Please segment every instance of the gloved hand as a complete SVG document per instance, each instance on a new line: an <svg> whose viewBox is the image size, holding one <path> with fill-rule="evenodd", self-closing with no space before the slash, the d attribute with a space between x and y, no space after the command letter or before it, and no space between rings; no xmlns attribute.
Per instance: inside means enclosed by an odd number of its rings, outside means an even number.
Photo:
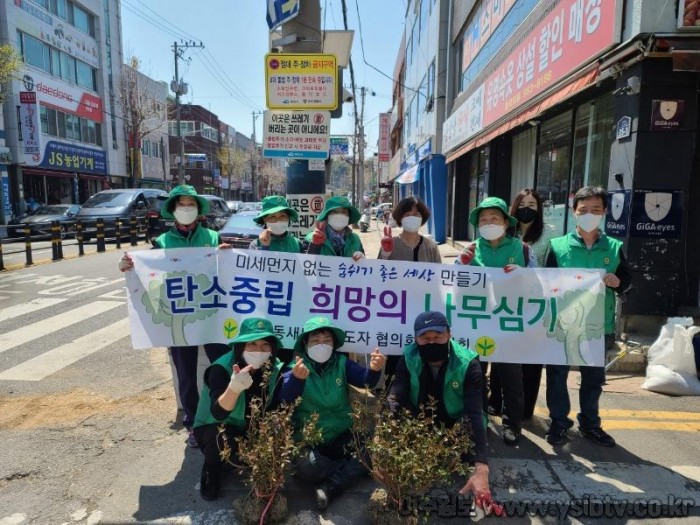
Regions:
<svg viewBox="0 0 700 525"><path fill-rule="evenodd" d="M385 225L384 230L384 235L381 240L381 248L383 252L388 255L393 252L394 244L391 227Z"/></svg>
<svg viewBox="0 0 700 525"><path fill-rule="evenodd" d="M463 251L460 255L460 262L464 265L469 265L474 257L475 255L475 249L476 247L474 243L472 243L465 247Z"/></svg>
<svg viewBox="0 0 700 525"><path fill-rule="evenodd" d="M325 227L326 225L325 221L320 221L322 222L317 223L311 239L312 244L321 245L325 243L326 239Z"/></svg>
<svg viewBox="0 0 700 525"><path fill-rule="evenodd" d="M365 254L364 253L360 251L357 251L353 253L352 258L355 263L361 259L365 258Z"/></svg>
<svg viewBox="0 0 700 525"><path fill-rule="evenodd" d="M250 364L241 370L238 365L234 365L232 374L228 388L233 392L239 394L250 387L253 382L250 372L253 368Z"/></svg>
<svg viewBox="0 0 700 525"><path fill-rule="evenodd" d="M119 269L121 272L125 272L130 270L134 268L134 264L133 261L125 251L123 255L120 259L119 262Z"/></svg>

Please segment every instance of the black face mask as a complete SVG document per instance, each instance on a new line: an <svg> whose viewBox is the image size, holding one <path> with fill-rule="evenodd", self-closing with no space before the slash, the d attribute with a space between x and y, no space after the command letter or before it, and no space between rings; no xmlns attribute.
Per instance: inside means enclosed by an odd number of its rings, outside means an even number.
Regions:
<svg viewBox="0 0 700 525"><path fill-rule="evenodd" d="M449 342L441 344L439 343L431 343L423 345L418 345L419 353L424 362L436 362L444 360L448 358Z"/></svg>
<svg viewBox="0 0 700 525"><path fill-rule="evenodd" d="M516 214L516 218L521 222L525 224L528 224L534 221L537 216L537 210L527 207L517 208Z"/></svg>

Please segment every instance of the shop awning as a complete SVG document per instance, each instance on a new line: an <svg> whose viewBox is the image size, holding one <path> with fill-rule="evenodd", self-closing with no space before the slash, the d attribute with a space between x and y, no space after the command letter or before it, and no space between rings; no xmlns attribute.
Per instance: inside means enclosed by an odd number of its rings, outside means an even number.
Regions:
<svg viewBox="0 0 700 525"><path fill-rule="evenodd" d="M74 178L75 172L66 172L49 170L39 169L26 168L22 167L22 174L25 175L39 176L58 177Z"/></svg>
<svg viewBox="0 0 700 525"><path fill-rule="evenodd" d="M492 130L467 143L446 155L446 163L449 163L460 157L471 150L486 144L495 138L537 117L542 113L578 93L597 81L599 70L597 66L578 78L562 86L550 95L519 114L509 118L506 122Z"/></svg>
<svg viewBox="0 0 700 525"><path fill-rule="evenodd" d="M402 184L410 184L416 182L420 177L420 173L418 169L419 164L417 164L409 168L396 178L395 182Z"/></svg>

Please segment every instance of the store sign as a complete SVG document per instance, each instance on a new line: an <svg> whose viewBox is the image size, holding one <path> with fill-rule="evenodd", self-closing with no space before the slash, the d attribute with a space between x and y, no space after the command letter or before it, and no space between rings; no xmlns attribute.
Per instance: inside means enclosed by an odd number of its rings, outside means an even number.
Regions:
<svg viewBox="0 0 700 525"><path fill-rule="evenodd" d="M652 100L651 124L650 129L659 131L684 129L685 105L685 100Z"/></svg>
<svg viewBox="0 0 700 525"><path fill-rule="evenodd" d="M263 129L263 157L278 157L296 159L327 159L329 155L330 143L330 112L326 111L265 111Z"/></svg>
<svg viewBox="0 0 700 525"><path fill-rule="evenodd" d="M608 204L605 222L605 230L606 234L617 237L626 237L629 232L630 211L631 203L631 190L620 190L608 193Z"/></svg>
<svg viewBox="0 0 700 525"><path fill-rule="evenodd" d="M445 122L442 132L450 138L443 148L445 153L522 106L555 84L564 79L582 65L591 61L619 40L618 13L621 2L601 2L577 0L561 0L544 18L500 64L469 98L472 103L461 112L457 111Z"/></svg>
<svg viewBox="0 0 700 525"><path fill-rule="evenodd" d="M39 108L37 102L37 94L34 92L20 92L19 95L20 102L19 111L20 127L22 147L21 148L26 158L36 161L40 158L41 150L41 131L39 121Z"/></svg>
<svg viewBox="0 0 700 525"><path fill-rule="evenodd" d="M336 56L329 54L286 54L272 53L265 56L266 87L267 108L271 109L290 110L298 109L303 110L320 109L333 110L337 108L338 102L337 63Z"/></svg>
<svg viewBox="0 0 700 525"><path fill-rule="evenodd" d="M53 141L49 141L46 146L44 152L43 157L40 163L26 163L29 165L37 165L45 168L57 170L83 173L88 174L107 175L106 156L104 150L93 149L80 146Z"/></svg>
<svg viewBox="0 0 700 525"><path fill-rule="evenodd" d="M202 162L206 162L207 160L207 155L203 153L186 153L185 156L187 163Z"/></svg>
<svg viewBox="0 0 700 525"><path fill-rule="evenodd" d="M321 159L311 159L309 160L308 161L308 167L309 171L325 171L325 160Z"/></svg>
<svg viewBox="0 0 700 525"><path fill-rule="evenodd" d="M695 0L679 0L678 10L677 8L678 16L678 28L686 30L700 30L700 3Z"/></svg>
<svg viewBox="0 0 700 525"><path fill-rule="evenodd" d="M10 201L10 196L9 177L7 171L0 172L2 198L2 202L3 214L6 222L12 215L12 207Z"/></svg>
<svg viewBox="0 0 700 525"><path fill-rule="evenodd" d="M378 156L380 162L389 162L391 155L390 127L391 119L391 113L381 113L379 116L379 141Z"/></svg>
<svg viewBox="0 0 700 525"><path fill-rule="evenodd" d="M632 121L631 116L623 116L618 122L617 124L616 139L619 140L629 137L631 133Z"/></svg>
<svg viewBox="0 0 700 525"><path fill-rule="evenodd" d="M349 155L349 143L348 138L344 137L330 137L330 155Z"/></svg>
<svg viewBox="0 0 700 525"><path fill-rule="evenodd" d="M75 28L68 23L50 14L27 0L14 0L14 5L18 8L16 14L16 23L18 29L92 66L99 69L99 52L96 40Z"/></svg>
<svg viewBox="0 0 700 525"><path fill-rule="evenodd" d="M103 111L102 100L97 96L83 91L77 87L45 74L39 72L32 68L30 72L28 68L23 76L20 84L25 91L36 92L40 102L44 102L54 108L64 110L73 114L99 123L103 123Z"/></svg>
<svg viewBox="0 0 700 525"><path fill-rule="evenodd" d="M463 36L462 61L462 72L466 69L476 57L489 40L492 35L515 4L517 0L483 0L481 4L477 9Z"/></svg>
<svg viewBox="0 0 700 525"><path fill-rule="evenodd" d="M682 232L683 216L683 202L684 196L682 190L661 191L653 190L634 190L632 209L630 237L675 239L680 238Z"/></svg>

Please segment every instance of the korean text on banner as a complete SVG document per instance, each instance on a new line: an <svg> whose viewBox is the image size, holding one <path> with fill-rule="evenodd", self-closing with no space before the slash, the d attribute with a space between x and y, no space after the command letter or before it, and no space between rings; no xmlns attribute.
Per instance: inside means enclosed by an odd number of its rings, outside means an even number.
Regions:
<svg viewBox="0 0 700 525"><path fill-rule="evenodd" d="M376 346L385 354L400 354L404 346L413 342L413 322L418 314L429 309L444 312L451 324L453 337L490 361L603 366L604 360L603 342L604 328L603 316L605 297L601 271L560 269L520 269L509 274L497 269L364 259L354 264L351 259L258 251L191 248L131 253L136 269L126 274L132 341L135 348L194 345L215 342L229 343L236 335L243 320L253 316L269 318L287 348L291 348L305 321L312 316L327 316L348 335L343 350L369 354Z"/></svg>

